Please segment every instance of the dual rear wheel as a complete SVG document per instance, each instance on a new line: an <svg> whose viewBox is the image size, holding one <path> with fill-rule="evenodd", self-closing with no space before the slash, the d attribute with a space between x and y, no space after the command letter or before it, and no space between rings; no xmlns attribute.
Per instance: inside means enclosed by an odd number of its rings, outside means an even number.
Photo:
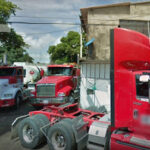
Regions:
<svg viewBox="0 0 150 150"><path fill-rule="evenodd" d="M61 121L46 129L45 132L48 135L45 137L41 131L41 128L46 125L50 124L49 120L48 119L45 115L41 114L39 114L34 116L26 118L27 119L22 120L19 126L18 131L18 135L21 143L23 147L33 149L37 147L46 141L46 139L47 137L47 142L50 150L75 150L76 148L76 144L74 135L72 127L72 120L70 119L65 119Z"/></svg>
<svg viewBox="0 0 150 150"><path fill-rule="evenodd" d="M48 133L47 137L48 136L47 142L49 146L50 150L75 150L76 148L76 144L74 135L72 127L72 123L71 119L65 119L59 122L54 125L49 129Z"/></svg>
<svg viewBox="0 0 150 150"><path fill-rule="evenodd" d="M36 115L31 117L29 117L21 121L18 128L18 135L21 143L23 147L32 149L38 147L38 146L46 141L46 139L42 132L41 131L41 127L45 126L45 125L49 124L49 120L48 119L45 115L41 114Z"/></svg>

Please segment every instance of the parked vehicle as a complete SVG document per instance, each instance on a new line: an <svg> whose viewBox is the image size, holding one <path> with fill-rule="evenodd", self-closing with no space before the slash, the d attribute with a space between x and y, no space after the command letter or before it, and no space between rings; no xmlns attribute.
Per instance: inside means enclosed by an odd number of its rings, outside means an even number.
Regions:
<svg viewBox="0 0 150 150"><path fill-rule="evenodd" d="M108 114L96 113L91 111L80 109L77 104L63 105L59 107L53 106L49 106L39 111L31 111L28 115L17 118L12 125L12 133L14 138L18 136L23 147L29 148L31 149L37 147L46 138L49 146L51 150L82 150L86 147L90 150L96 150L100 149L109 150L107 149L116 150L135 150L139 149L146 150L150 149L150 85L150 42L149 38L140 33L130 30L120 28L116 28L111 31L111 69L110 73L111 79L111 118ZM16 127L19 129L15 132Z"/></svg>
<svg viewBox="0 0 150 150"><path fill-rule="evenodd" d="M29 84L27 83L31 84L30 83L32 84L39 80L40 78L40 71L42 70L46 71L46 64L36 64L24 62L14 62L14 64L12 65L18 66L22 66L24 70L24 84Z"/></svg>
<svg viewBox="0 0 150 150"><path fill-rule="evenodd" d="M63 104L68 102L73 103L79 98L79 85L78 87L79 81L78 83L79 77L79 69L76 68L72 65L49 65L47 69L47 76L44 77L36 83L35 91L31 93L33 94L32 95L31 104L36 107L38 106L53 105L58 105Z"/></svg>
<svg viewBox="0 0 150 150"><path fill-rule="evenodd" d="M1 107L5 107L14 106L16 108L18 108L20 106L21 102L29 98L30 96L30 90L29 90L24 87L23 80L23 67L15 66L0 66L0 109Z"/></svg>

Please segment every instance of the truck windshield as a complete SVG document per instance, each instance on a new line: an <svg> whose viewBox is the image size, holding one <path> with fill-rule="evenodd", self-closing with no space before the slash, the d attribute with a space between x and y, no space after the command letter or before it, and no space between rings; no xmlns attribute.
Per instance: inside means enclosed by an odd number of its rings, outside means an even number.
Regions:
<svg viewBox="0 0 150 150"><path fill-rule="evenodd" d="M14 76L16 71L15 72L15 68L0 68L0 76Z"/></svg>
<svg viewBox="0 0 150 150"><path fill-rule="evenodd" d="M148 82L142 82L139 80L140 76L141 75L136 75L136 94L138 99L144 98L148 99L149 97L149 89Z"/></svg>
<svg viewBox="0 0 150 150"><path fill-rule="evenodd" d="M54 76L52 75L57 76L62 76L60 75L68 76L72 75L72 68L62 67L49 67L48 70L48 76Z"/></svg>

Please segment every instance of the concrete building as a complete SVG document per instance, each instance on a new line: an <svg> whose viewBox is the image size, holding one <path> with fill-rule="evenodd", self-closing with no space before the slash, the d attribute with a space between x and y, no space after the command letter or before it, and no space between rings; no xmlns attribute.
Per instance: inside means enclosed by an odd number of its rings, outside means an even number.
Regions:
<svg viewBox="0 0 150 150"><path fill-rule="evenodd" d="M110 97L110 81L109 77L110 67L110 29L112 29L119 26L139 31L149 36L149 32L150 8L150 1L146 2L130 3L131 2L126 3L122 3L109 5L100 6L85 8L80 9L81 13L81 17L80 18L83 30L86 34L86 41L90 41L87 43L88 47L87 54L85 58L80 58L81 70L81 91L80 95L81 99L81 107L86 108L92 106L100 107L104 105L108 112L109 111Z"/></svg>

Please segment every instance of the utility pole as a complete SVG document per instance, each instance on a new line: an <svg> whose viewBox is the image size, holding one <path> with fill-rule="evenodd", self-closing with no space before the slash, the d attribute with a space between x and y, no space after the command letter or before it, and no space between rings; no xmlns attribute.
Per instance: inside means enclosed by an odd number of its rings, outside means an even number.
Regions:
<svg viewBox="0 0 150 150"><path fill-rule="evenodd" d="M82 45L82 26L80 26L80 58L82 58L82 50L83 46Z"/></svg>

